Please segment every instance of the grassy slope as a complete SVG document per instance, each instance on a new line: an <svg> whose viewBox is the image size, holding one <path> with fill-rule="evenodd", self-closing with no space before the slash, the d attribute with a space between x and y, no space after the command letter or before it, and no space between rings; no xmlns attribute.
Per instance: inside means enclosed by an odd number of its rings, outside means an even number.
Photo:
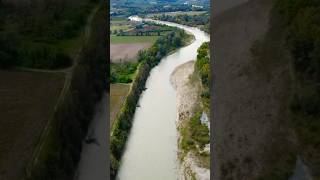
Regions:
<svg viewBox="0 0 320 180"><path fill-rule="evenodd" d="M118 83L114 84L111 84L110 87L110 104L113 106L110 106L110 126L112 129L112 125L125 99L128 93L130 88L130 84L127 84Z"/></svg>

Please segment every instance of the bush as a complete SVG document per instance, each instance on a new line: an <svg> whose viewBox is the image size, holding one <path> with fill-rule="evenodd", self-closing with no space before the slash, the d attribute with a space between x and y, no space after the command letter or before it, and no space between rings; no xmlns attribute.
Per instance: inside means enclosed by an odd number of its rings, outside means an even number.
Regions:
<svg viewBox="0 0 320 180"><path fill-rule="evenodd" d="M208 127L202 124L201 123L200 119L201 115L201 112L196 112L194 116L193 116L189 122L189 130L191 133L191 138L198 143L200 147L204 147L206 144L210 143L209 131Z"/></svg>
<svg viewBox="0 0 320 180"><path fill-rule="evenodd" d="M111 63L110 75L110 79L111 83L131 83L132 81L132 77L136 70L138 65L137 63L127 62L123 62L125 63Z"/></svg>

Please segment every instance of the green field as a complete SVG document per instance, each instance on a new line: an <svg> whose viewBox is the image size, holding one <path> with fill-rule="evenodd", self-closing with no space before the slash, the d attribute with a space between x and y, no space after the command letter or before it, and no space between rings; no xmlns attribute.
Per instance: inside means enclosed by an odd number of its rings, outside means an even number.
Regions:
<svg viewBox="0 0 320 180"><path fill-rule="evenodd" d="M116 117L124 102L126 98L130 88L130 84L127 84L118 83L114 84L110 84L110 104L113 106L110 106L110 127L112 127L112 125Z"/></svg>
<svg viewBox="0 0 320 180"><path fill-rule="evenodd" d="M134 28L132 26L128 24L129 25L114 25L110 26L110 31L113 33L115 30L119 32L121 30L125 31Z"/></svg>
<svg viewBox="0 0 320 180"><path fill-rule="evenodd" d="M125 43L123 44L132 43L152 43L152 44L161 36L112 36L114 35L110 36L110 43L113 44L120 44Z"/></svg>

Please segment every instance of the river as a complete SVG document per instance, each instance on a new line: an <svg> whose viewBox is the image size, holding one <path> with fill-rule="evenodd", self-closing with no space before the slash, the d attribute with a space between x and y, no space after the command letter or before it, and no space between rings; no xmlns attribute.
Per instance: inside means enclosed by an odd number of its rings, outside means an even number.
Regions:
<svg viewBox="0 0 320 180"><path fill-rule="evenodd" d="M95 141L91 143L87 144L88 143L83 143L80 162L79 161L79 166L74 180L106 180L109 175L107 172L108 163L108 156L107 152L108 152L107 140L108 130L107 132L108 124L108 114L109 102L107 93L106 92L100 102L96 105L95 114L93 120L90 125L88 129L88 133L87 138L95 139Z"/></svg>
<svg viewBox="0 0 320 180"><path fill-rule="evenodd" d="M132 127L121 162L121 165L118 174L117 179L122 180L174 180L178 179L177 141L177 131L176 126L177 114L176 93L169 80L171 74L176 67L188 61L196 59L197 54L197 50L203 42L209 41L209 35L197 28L191 27L169 22L157 21L153 21L155 22L181 28L194 35L195 39L191 44L178 50L162 59L158 66L154 67L151 71L146 84L146 89L141 95L139 102L139 107L136 108ZM134 17L130 20L141 20L140 18Z"/></svg>

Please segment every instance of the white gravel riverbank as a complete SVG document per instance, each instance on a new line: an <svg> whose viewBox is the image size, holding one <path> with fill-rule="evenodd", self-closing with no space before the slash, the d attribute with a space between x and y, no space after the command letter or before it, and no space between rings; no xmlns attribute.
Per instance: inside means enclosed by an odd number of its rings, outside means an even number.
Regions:
<svg viewBox="0 0 320 180"><path fill-rule="evenodd" d="M190 120L193 114L194 108L198 106L200 101L199 97L199 93L198 93L200 85L198 81L190 79L190 75L192 75L194 71L194 61L190 61L177 67L172 74L170 80L172 84L176 90L177 96L177 106L178 112L177 127L179 128L182 123L187 120ZM180 160L179 175L179 180L187 180L195 178L198 180L210 180L210 170L205 168L200 167L195 157L191 151ZM180 140L180 133L178 136L178 143Z"/></svg>

